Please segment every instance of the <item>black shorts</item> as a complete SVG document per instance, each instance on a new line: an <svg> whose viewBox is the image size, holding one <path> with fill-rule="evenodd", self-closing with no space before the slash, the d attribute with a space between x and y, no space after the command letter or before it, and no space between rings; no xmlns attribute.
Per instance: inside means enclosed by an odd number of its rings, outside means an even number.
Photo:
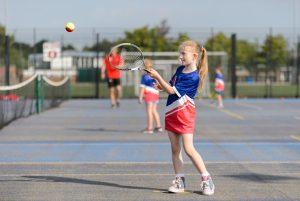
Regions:
<svg viewBox="0 0 300 201"><path fill-rule="evenodd" d="M121 79L117 78L118 79L112 79L108 78L107 80L108 86L109 88L114 87L115 87L121 84Z"/></svg>

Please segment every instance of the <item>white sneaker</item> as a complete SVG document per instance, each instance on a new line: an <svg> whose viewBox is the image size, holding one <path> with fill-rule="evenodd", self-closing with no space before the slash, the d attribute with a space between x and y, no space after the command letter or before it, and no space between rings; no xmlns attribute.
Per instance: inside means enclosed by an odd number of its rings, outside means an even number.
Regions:
<svg viewBox="0 0 300 201"><path fill-rule="evenodd" d="M154 132L157 133L162 133L163 131L164 130L160 127L156 127L155 129L154 127Z"/></svg>
<svg viewBox="0 0 300 201"><path fill-rule="evenodd" d="M146 129L148 128L144 129L141 131L143 134L153 134L153 130L151 129Z"/></svg>
<svg viewBox="0 0 300 201"><path fill-rule="evenodd" d="M212 195L214 194L215 186L212 180L211 176L209 176L209 177L206 181L202 181L201 186L201 190L203 195Z"/></svg>
<svg viewBox="0 0 300 201"><path fill-rule="evenodd" d="M168 192L175 193L183 193L185 190L185 178L183 177L176 177L175 180L172 181L172 186L169 187Z"/></svg>
<svg viewBox="0 0 300 201"><path fill-rule="evenodd" d="M218 105L217 108L222 109L224 108L224 105Z"/></svg>

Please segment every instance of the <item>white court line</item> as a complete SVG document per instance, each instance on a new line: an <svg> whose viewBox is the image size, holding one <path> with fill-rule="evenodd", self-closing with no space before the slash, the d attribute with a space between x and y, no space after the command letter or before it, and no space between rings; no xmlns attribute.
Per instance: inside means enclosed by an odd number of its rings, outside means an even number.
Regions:
<svg viewBox="0 0 300 201"><path fill-rule="evenodd" d="M235 102L235 104L246 107L256 110L260 111L264 109L261 107L249 104L237 102Z"/></svg>
<svg viewBox="0 0 300 201"><path fill-rule="evenodd" d="M87 162L83 161L81 162L0 162L0 165L45 165L43 166L50 165L100 165L152 165L150 164L157 165L171 165L174 163L170 162L150 162L152 161L146 162ZM210 164L300 164L300 161L205 161L205 163ZM184 164L190 165L194 164L191 162L184 162Z"/></svg>
<svg viewBox="0 0 300 201"><path fill-rule="evenodd" d="M204 103L202 104L204 105L211 108L218 109L219 111L224 113L234 118L241 120L245 120L245 119L244 117L240 115L225 109L219 109L215 106Z"/></svg>
<svg viewBox="0 0 300 201"><path fill-rule="evenodd" d="M291 138L296 140L299 141L300 141L300 136L294 135L290 135Z"/></svg>
<svg viewBox="0 0 300 201"><path fill-rule="evenodd" d="M0 143L1 146L10 146L14 145L31 146L52 145L68 146L97 145L104 145L108 146L117 145L124 146L124 145L128 146L130 145L134 146L138 145L147 146L166 145L170 146L170 142L154 142L156 143L150 142L77 142L71 143L57 142L50 143L46 142L42 142L30 143L32 142L26 143ZM236 142L194 142L194 145L246 145L250 144L261 145L284 145L293 144L296 142L263 142L265 141L259 142L242 142L238 141Z"/></svg>
<svg viewBox="0 0 300 201"><path fill-rule="evenodd" d="M33 176L154 176L152 175L161 176L172 176L175 174L173 173L123 173L125 174L119 173L54 173L50 174L40 173L30 173L26 174L22 173L23 174L9 174L1 175L0 173L0 177L14 177ZM290 172L282 173L278 173L278 172L275 174L282 175L298 175L300 174L299 172L289 173ZM198 173L185 173L186 176L197 176L200 174ZM1 182L1 178L0 180Z"/></svg>

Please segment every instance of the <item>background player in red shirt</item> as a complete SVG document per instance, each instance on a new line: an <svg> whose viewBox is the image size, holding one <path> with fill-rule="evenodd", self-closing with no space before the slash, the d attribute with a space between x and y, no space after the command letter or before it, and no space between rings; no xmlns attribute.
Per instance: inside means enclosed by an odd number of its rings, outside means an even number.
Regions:
<svg viewBox="0 0 300 201"><path fill-rule="evenodd" d="M107 77L108 86L110 95L111 102L111 106L112 108L119 107L120 105L120 101L119 101L122 95L121 76L121 71L113 67L114 66L122 65L123 61L120 55L113 51L110 55L106 55L103 61L103 64L101 70L101 78L104 79Z"/></svg>

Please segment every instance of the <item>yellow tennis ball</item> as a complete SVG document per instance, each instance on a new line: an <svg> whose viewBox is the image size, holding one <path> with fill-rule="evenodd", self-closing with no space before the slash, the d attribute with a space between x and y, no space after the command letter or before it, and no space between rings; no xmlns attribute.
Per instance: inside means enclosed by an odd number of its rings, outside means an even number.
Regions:
<svg viewBox="0 0 300 201"><path fill-rule="evenodd" d="M65 28L67 32L71 32L75 29L75 25L71 22L67 22L69 23L66 23Z"/></svg>

